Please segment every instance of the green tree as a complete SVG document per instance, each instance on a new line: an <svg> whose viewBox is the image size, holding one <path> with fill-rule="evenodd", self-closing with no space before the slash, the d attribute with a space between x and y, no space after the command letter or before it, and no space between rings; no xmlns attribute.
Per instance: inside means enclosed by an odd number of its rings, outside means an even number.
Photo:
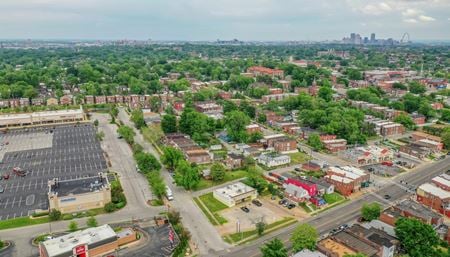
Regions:
<svg viewBox="0 0 450 257"><path fill-rule="evenodd" d="M321 86L323 87L320 87L318 92L318 96L328 102L332 101L334 92L331 88L326 86Z"/></svg>
<svg viewBox="0 0 450 257"><path fill-rule="evenodd" d="M422 94L426 92L426 88L423 85L416 81L413 81L409 83L409 91L414 94Z"/></svg>
<svg viewBox="0 0 450 257"><path fill-rule="evenodd" d="M139 129L146 126L145 120L144 119L142 110L138 109L140 110L133 110L130 118L133 123L134 123L136 128Z"/></svg>
<svg viewBox="0 0 450 257"><path fill-rule="evenodd" d="M60 219L62 215L62 214L59 210L53 209L51 211L50 209L49 216L49 220L51 221L55 221L60 220Z"/></svg>
<svg viewBox="0 0 450 257"><path fill-rule="evenodd" d="M393 88L396 89L405 90L409 89L403 84L398 82L394 82L396 83L393 83Z"/></svg>
<svg viewBox="0 0 450 257"><path fill-rule="evenodd" d="M158 171L154 171L147 174L147 178L151 187L152 193L160 199L162 199L162 197L166 195L166 185L163 179Z"/></svg>
<svg viewBox="0 0 450 257"><path fill-rule="evenodd" d="M378 203L374 202L369 204L366 203L362 206L361 211L362 218L366 221L371 221L379 218L379 217L381 213L381 207Z"/></svg>
<svg viewBox="0 0 450 257"><path fill-rule="evenodd" d="M445 121L446 122L450 122L450 109L444 108L443 110L442 108L441 115L441 120Z"/></svg>
<svg viewBox="0 0 450 257"><path fill-rule="evenodd" d="M200 180L199 171L198 173L197 167L192 167L187 161L183 160L181 160L178 164L176 169L175 170L175 181L178 186L183 186L186 190L190 190L196 187Z"/></svg>
<svg viewBox="0 0 450 257"><path fill-rule="evenodd" d="M290 240L292 244L292 248L294 252L298 252L304 249L315 250L317 241L319 236L317 230L312 226L306 223L305 223L298 226L297 227L292 234Z"/></svg>
<svg viewBox="0 0 450 257"><path fill-rule="evenodd" d="M318 133L312 133L308 138L308 143L313 149L317 151L323 149L323 144Z"/></svg>
<svg viewBox="0 0 450 257"><path fill-rule="evenodd" d="M76 221L71 221L68 226L69 231L73 232L77 230L78 230L78 225Z"/></svg>
<svg viewBox="0 0 450 257"><path fill-rule="evenodd" d="M93 216L91 216L87 219L86 224L89 227L97 227L98 225L98 223L95 217Z"/></svg>
<svg viewBox="0 0 450 257"><path fill-rule="evenodd" d="M260 132L254 132L249 135L248 142L252 143L256 143L257 142L263 138L263 134Z"/></svg>
<svg viewBox="0 0 450 257"><path fill-rule="evenodd" d="M231 139L237 142L245 142L248 136L245 128L250 122L250 118L244 113L240 111L233 111L228 113L226 119L225 117L225 121L227 132Z"/></svg>
<svg viewBox="0 0 450 257"><path fill-rule="evenodd" d="M147 173L153 171L158 171L161 169L161 165L157 159L156 158L156 157L149 153L139 152L135 155L135 157L136 161L139 168L142 172Z"/></svg>
<svg viewBox="0 0 450 257"><path fill-rule="evenodd" d="M412 257L434 257L435 248L439 243L439 238L432 226L424 223L416 219L410 218L401 218L396 221L395 228L396 237L398 238L401 244L408 254Z"/></svg>
<svg viewBox="0 0 450 257"><path fill-rule="evenodd" d="M95 127L98 127L99 123L100 122L96 119L96 121L95 119L93 123Z"/></svg>
<svg viewBox="0 0 450 257"><path fill-rule="evenodd" d="M276 238L274 238L274 239L265 244L261 247L261 252L263 257L288 257L288 252L283 243L280 239Z"/></svg>
<svg viewBox="0 0 450 257"><path fill-rule="evenodd" d="M414 122L411 117L405 114L401 114L395 118L394 121L401 124L406 128L411 130L415 129L416 126Z"/></svg>
<svg viewBox="0 0 450 257"><path fill-rule="evenodd" d="M224 179L225 175L225 168L221 163L217 162L216 162L211 166L210 171L211 169L211 176L213 181L221 181Z"/></svg>
<svg viewBox="0 0 450 257"><path fill-rule="evenodd" d="M174 133L178 131L177 124L177 120L175 115L164 115L162 118L161 123L161 127L165 134L166 133Z"/></svg>
<svg viewBox="0 0 450 257"><path fill-rule="evenodd" d="M105 212L110 213L115 211L116 209L116 207L114 203L110 202L110 203L105 204L104 208Z"/></svg>
<svg viewBox="0 0 450 257"><path fill-rule="evenodd" d="M256 229L258 236L262 236L264 232L266 227L266 223L264 221L260 221L255 224L256 228Z"/></svg>
<svg viewBox="0 0 450 257"><path fill-rule="evenodd" d="M441 134L442 142L443 142L445 147L447 148L445 149L450 149L450 128L445 128Z"/></svg>
<svg viewBox="0 0 450 257"><path fill-rule="evenodd" d="M169 169L171 170L175 170L176 166L179 162L179 161L184 159L184 157L183 153L179 150L173 147L168 146L163 149L163 155L161 158L162 163Z"/></svg>
<svg viewBox="0 0 450 257"><path fill-rule="evenodd" d="M124 126L120 126L117 131L120 136L124 138L124 139L128 144L132 144L134 141L134 139L135 133L133 129L125 125Z"/></svg>

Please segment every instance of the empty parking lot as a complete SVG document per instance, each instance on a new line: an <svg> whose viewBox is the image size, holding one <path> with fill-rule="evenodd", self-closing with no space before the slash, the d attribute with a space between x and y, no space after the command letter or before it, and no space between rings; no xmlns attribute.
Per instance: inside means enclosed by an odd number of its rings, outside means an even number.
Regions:
<svg viewBox="0 0 450 257"><path fill-rule="evenodd" d="M96 129L90 124L78 124L52 127L10 131L0 136L1 147L0 152L0 171L2 175L9 174L9 179L2 179L0 183L4 190L0 195L0 220L8 219L28 215L36 209L48 209L47 192L47 180L57 177L61 180L94 175L101 171L105 171L107 167L100 144L96 138ZM15 166L27 172L25 177L16 176L12 171Z"/></svg>

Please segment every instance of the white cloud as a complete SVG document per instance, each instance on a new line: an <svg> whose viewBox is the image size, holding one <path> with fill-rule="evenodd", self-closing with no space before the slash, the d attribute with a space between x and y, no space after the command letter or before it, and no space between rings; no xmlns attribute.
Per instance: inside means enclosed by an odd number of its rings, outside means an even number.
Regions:
<svg viewBox="0 0 450 257"><path fill-rule="evenodd" d="M427 22L435 21L436 19L432 17L424 15L419 15L418 18L420 21Z"/></svg>
<svg viewBox="0 0 450 257"><path fill-rule="evenodd" d="M407 23L415 23L419 22L415 19L413 18L410 18L402 20Z"/></svg>
<svg viewBox="0 0 450 257"><path fill-rule="evenodd" d="M404 11L402 11L402 15L406 17L412 17L420 15L423 12L421 11L416 9L410 8L409 8Z"/></svg>
<svg viewBox="0 0 450 257"><path fill-rule="evenodd" d="M370 4L366 5L359 10L362 12L368 15L381 15L389 12L392 11L392 7L388 4L386 2L382 2L380 3L374 4Z"/></svg>

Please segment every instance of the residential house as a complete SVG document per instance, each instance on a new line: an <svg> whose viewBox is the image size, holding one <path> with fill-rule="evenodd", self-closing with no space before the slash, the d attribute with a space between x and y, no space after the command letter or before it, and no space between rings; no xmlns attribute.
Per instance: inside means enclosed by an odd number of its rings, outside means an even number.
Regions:
<svg viewBox="0 0 450 257"><path fill-rule="evenodd" d="M247 73L249 73L253 74L254 77L259 76L267 75L273 78L275 77L282 78L284 77L284 72L283 70L275 69L268 68L260 66L252 66L247 69Z"/></svg>
<svg viewBox="0 0 450 257"><path fill-rule="evenodd" d="M270 168L271 167L275 167L289 164L291 161L291 160L290 156L287 155L283 155L275 153L265 153L267 154L263 154L259 155L257 159L258 163Z"/></svg>
<svg viewBox="0 0 450 257"><path fill-rule="evenodd" d="M46 101L46 105L49 106L53 106L58 105L58 100L55 98L48 98Z"/></svg>
<svg viewBox="0 0 450 257"><path fill-rule="evenodd" d="M61 105L71 105L72 103L72 97L68 95L65 95L61 97L60 100Z"/></svg>
<svg viewBox="0 0 450 257"><path fill-rule="evenodd" d="M230 153L225 160L225 165L227 168L232 170L241 168L242 166L243 168L245 158L243 155L232 153Z"/></svg>

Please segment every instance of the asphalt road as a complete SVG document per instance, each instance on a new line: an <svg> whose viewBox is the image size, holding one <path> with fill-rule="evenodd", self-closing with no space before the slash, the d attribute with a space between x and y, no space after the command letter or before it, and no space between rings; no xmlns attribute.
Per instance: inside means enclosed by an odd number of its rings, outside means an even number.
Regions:
<svg viewBox="0 0 450 257"><path fill-rule="evenodd" d="M360 208L364 203L377 202L386 207L397 201L408 197L413 196L413 191L409 190L404 183L400 183L400 181L406 182L410 186L418 186L428 181L433 177L442 173L450 169L450 157L440 161L423 165L414 170L396 177L392 182L386 184L373 193L368 194L358 199L336 207L303 221L315 226L321 234L327 233L341 224L348 223L353 223L360 214ZM290 248L289 238L292 232L298 224L295 224L288 227L263 237L248 244L236 247L229 250L216 252L210 256L243 257L241 256L250 257L260 256L260 248L265 242L277 237L283 241ZM391 201L384 200L383 196L388 193L391 197Z"/></svg>

